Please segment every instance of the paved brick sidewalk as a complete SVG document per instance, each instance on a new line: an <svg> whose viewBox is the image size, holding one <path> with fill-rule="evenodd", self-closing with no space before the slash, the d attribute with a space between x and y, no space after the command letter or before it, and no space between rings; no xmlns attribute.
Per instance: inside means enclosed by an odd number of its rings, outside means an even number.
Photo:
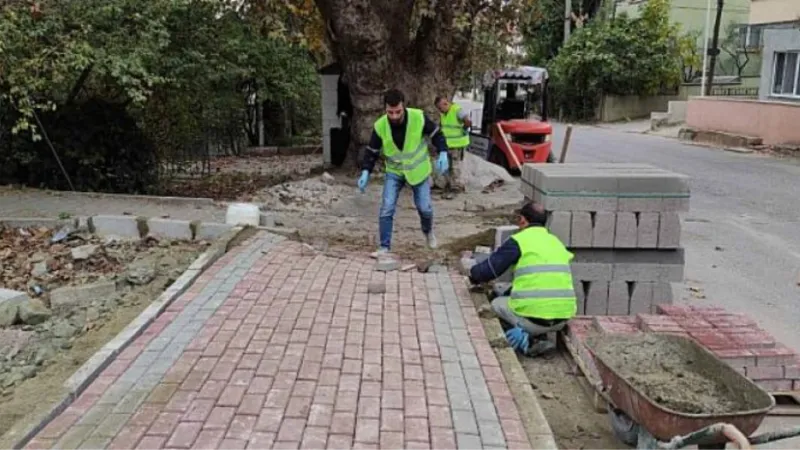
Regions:
<svg viewBox="0 0 800 450"><path fill-rule="evenodd" d="M340 259L314 254L299 244L261 233L217 262L100 375L80 397L31 441L28 448L336 448L530 448L518 411L462 280L455 275L373 271L373 261L364 258ZM385 294L367 294L372 282L385 282Z"/></svg>

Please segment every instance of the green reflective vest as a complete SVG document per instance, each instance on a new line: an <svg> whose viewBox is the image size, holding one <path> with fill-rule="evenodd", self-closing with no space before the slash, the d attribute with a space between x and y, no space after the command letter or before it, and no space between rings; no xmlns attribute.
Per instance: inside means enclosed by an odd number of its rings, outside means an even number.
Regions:
<svg viewBox="0 0 800 450"><path fill-rule="evenodd" d="M570 319L576 315L577 303L571 272L570 263L574 255L568 251L559 239L543 227L529 227L511 236L519 245L521 256L514 268L514 275L509 306L514 313L519 316L549 320L558 319Z"/></svg>
<svg viewBox="0 0 800 450"><path fill-rule="evenodd" d="M423 137L425 119L423 111L418 109L406 108L407 125L403 150L399 150L394 142L388 117L384 115L376 121L374 128L382 143L382 153L386 161L386 172L403 176L410 185L415 186L426 180L432 174L432 166L426 143Z"/></svg>
<svg viewBox="0 0 800 450"><path fill-rule="evenodd" d="M447 144L448 148L453 149L459 149L467 147L470 143L469 136L458 117L461 107L452 103L447 113L440 116L440 125Z"/></svg>

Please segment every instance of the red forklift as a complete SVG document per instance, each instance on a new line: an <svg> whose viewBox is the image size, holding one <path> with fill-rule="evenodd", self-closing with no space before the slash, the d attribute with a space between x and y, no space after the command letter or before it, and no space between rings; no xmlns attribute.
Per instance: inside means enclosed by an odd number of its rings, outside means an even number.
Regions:
<svg viewBox="0 0 800 450"><path fill-rule="evenodd" d="M470 132L469 152L505 168L514 175L518 175L525 163L556 162L552 152L552 125L548 123L547 94L548 72L543 68L522 66L516 68L488 71L483 78L484 97L480 132Z"/></svg>

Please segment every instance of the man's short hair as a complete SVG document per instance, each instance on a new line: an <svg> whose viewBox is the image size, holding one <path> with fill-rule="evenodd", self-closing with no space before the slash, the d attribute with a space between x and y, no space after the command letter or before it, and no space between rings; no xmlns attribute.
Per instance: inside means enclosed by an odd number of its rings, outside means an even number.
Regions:
<svg viewBox="0 0 800 450"><path fill-rule="evenodd" d="M527 202L518 210L518 214L525 218L531 225L546 226L547 214L545 209L540 203L534 202Z"/></svg>
<svg viewBox="0 0 800 450"><path fill-rule="evenodd" d="M438 105L441 101L445 99L445 97L443 96L436 96L435 98L434 105Z"/></svg>
<svg viewBox="0 0 800 450"><path fill-rule="evenodd" d="M384 104L394 108L400 104L405 102L405 98L403 93L398 89L390 89L385 93L384 98Z"/></svg>

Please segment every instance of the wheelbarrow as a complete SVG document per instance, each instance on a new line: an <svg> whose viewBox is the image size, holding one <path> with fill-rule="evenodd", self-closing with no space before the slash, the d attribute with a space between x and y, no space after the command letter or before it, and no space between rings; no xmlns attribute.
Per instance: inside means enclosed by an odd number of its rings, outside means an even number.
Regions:
<svg viewBox="0 0 800 450"><path fill-rule="evenodd" d="M651 399L624 377L594 350L604 335L588 337L585 343L587 349L593 357L600 381L596 387L598 391L609 403L608 411L614 433L624 444L641 449L677 449L696 444L700 449L724 449L729 441L741 449L748 449L752 446L789 438L800 435L800 427L752 436L759 427L768 413L775 405L775 398L691 339L674 335L660 335L661 338L681 346L703 370L704 376L723 381L731 394L738 396L738 404L747 405L746 409L717 414L696 414L679 412L668 408ZM615 335L614 339L626 339L622 336Z"/></svg>

